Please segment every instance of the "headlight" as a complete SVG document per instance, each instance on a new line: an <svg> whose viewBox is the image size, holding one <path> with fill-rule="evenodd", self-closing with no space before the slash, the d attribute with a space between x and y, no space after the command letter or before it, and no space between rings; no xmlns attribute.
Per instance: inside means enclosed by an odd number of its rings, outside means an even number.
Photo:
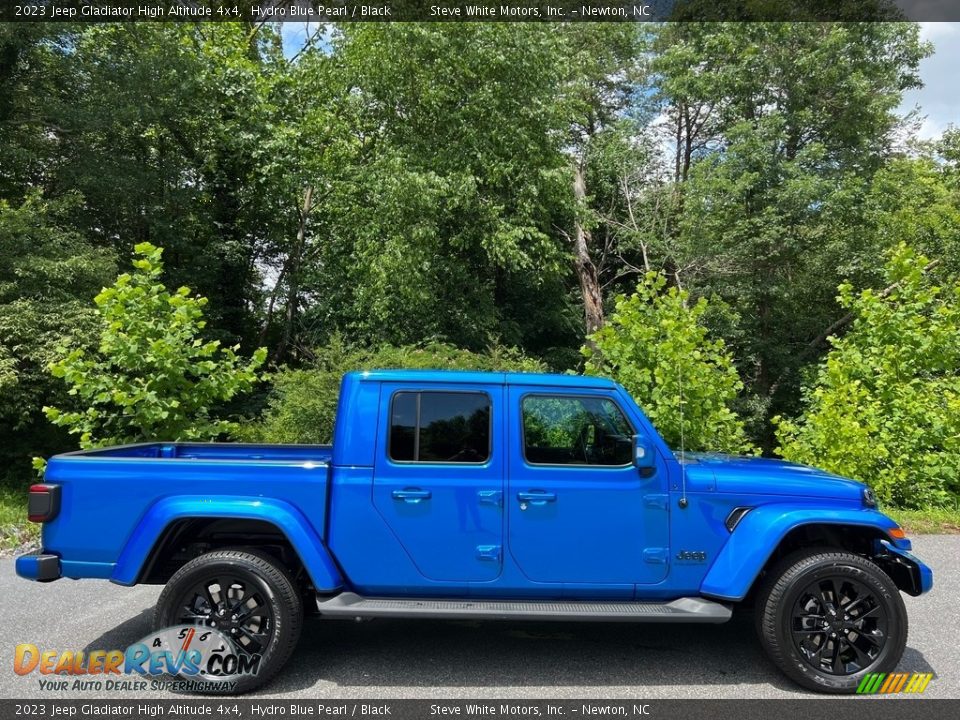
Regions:
<svg viewBox="0 0 960 720"><path fill-rule="evenodd" d="M873 491L868 487L864 487L863 492L863 502L866 507L874 508L877 507L877 500L875 495Z"/></svg>

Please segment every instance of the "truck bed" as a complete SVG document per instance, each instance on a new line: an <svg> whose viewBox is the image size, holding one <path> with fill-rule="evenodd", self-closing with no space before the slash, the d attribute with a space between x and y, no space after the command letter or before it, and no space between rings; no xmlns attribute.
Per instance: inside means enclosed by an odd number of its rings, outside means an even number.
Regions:
<svg viewBox="0 0 960 720"><path fill-rule="evenodd" d="M43 526L43 549L60 557L63 577L103 577L128 585L137 579L133 570L159 539L162 530L182 517L233 517L244 507L257 509L256 517L289 516L303 527L305 536L322 540L324 536L332 446L158 442L103 448L56 455L48 463L44 481L60 486L62 510Z"/></svg>
<svg viewBox="0 0 960 720"><path fill-rule="evenodd" d="M165 442L163 443L142 443L66 453L63 457L170 459L199 460L275 461L329 463L332 456L332 445L282 445L229 443Z"/></svg>

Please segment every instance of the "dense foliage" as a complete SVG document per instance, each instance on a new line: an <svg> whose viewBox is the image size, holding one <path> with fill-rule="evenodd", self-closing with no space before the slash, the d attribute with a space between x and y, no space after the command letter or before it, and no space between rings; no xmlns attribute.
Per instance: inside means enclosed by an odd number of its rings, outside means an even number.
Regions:
<svg viewBox="0 0 960 720"><path fill-rule="evenodd" d="M883 499L909 509L943 504L960 491L960 286L954 278L941 286L927 270L929 259L902 245L894 253L886 268L889 293L868 289L856 292L848 282L839 287L839 303L855 317L849 333L830 339L831 349L804 394L804 412L799 418L778 421L779 453L789 459L820 466L843 475L868 481Z"/></svg>
<svg viewBox="0 0 960 720"><path fill-rule="evenodd" d="M631 296L620 296L615 301L615 311L605 326L591 336L592 344L584 349L588 373L612 377L621 383L640 404L668 443L675 448L722 451L738 453L751 451L742 423L731 408L742 385L732 359L722 339L710 337L703 320L708 310L708 301L703 297L690 305L688 293L675 287L666 289L667 278L661 273L648 273Z"/></svg>
<svg viewBox="0 0 960 720"><path fill-rule="evenodd" d="M913 23L678 23L674 24L360 23L315 26L315 35L295 40L288 24L192 23L0 24L0 431L2 460L16 483L26 482L29 457L73 447L66 426L49 426L40 408L56 406L89 441L147 436L213 437L225 417L242 412L245 436L287 440L327 440L340 371L379 364L526 368L617 373L678 445L678 385L669 369L685 378L684 432L688 447L774 452L778 443L771 417L809 425L820 363L851 326L838 284L881 291L889 284L883 259L904 241L949 273L960 273L960 131L949 130L936 142L919 142L897 110L904 92L919 85L918 64L930 51ZM224 374L188 403L179 381L158 365L168 402L112 396L113 381L139 371L119 338L101 353L103 325L90 301L142 243L164 248L164 265L150 285L187 286L210 303L184 328L169 327L168 360L189 367L218 358L237 371L235 388ZM249 386L256 368L222 350L197 358L193 340L253 356L264 346L276 386L226 401ZM914 473L936 499L956 496L949 470L903 454L903 462L927 463ZM44 371L63 344L83 354L60 366L70 385ZM122 312L139 323L164 304L134 305ZM857 471L868 482L902 484L873 466ZM927 458L948 450L947 436L931 432ZM878 331L868 336L882 355L896 340ZM944 290L924 312L953 302ZM907 492L889 490L887 497L909 503ZM656 351L641 344L653 337L665 339ZM848 441L833 433L831 454ZM163 335L156 327L130 343ZM67 367L86 357L80 376Z"/></svg>
<svg viewBox="0 0 960 720"><path fill-rule="evenodd" d="M13 478L28 479L30 457L58 451L70 446L66 434L50 428L40 409L46 404L66 401L66 388L48 373L48 365L59 358L58 348L65 343L86 345L95 341L96 319L91 298L115 276L115 260L111 250L90 246L70 224L69 217L77 210L78 198L70 196L54 202L45 202L40 196L30 195L16 206L0 198L0 439L1 480L7 471Z"/></svg>
<svg viewBox="0 0 960 720"><path fill-rule="evenodd" d="M134 272L121 274L112 286L104 289L95 297L99 322L99 337L95 350L81 346L68 348L64 357L50 364L52 374L66 383L78 402L67 408L45 407L44 411L51 423L68 428L83 448L124 443L161 440L215 440L233 427L227 420L212 417L211 409L251 389L258 379L257 370L266 359L266 349L258 349L247 362L235 354L239 346L222 348L219 340L203 340L205 298L192 296L187 286L170 293L160 281L162 250L144 242L135 246Z"/></svg>

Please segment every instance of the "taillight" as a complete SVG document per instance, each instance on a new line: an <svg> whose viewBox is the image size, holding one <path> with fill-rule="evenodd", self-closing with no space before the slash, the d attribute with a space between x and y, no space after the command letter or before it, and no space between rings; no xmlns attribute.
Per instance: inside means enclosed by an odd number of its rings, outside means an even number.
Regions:
<svg viewBox="0 0 960 720"><path fill-rule="evenodd" d="M28 500L28 520L32 522L46 522L54 519L60 509L60 485L43 483L31 485Z"/></svg>

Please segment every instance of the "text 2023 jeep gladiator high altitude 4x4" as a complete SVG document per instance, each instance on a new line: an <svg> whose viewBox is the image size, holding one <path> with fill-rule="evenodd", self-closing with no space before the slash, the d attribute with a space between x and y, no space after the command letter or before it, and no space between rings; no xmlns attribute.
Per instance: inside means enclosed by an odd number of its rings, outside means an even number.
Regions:
<svg viewBox="0 0 960 720"><path fill-rule="evenodd" d="M932 571L909 552L911 545L895 522L877 510L873 494L861 483L779 460L673 453L624 388L606 379L557 375L429 371L371 371L344 376L332 446L153 443L64 454L50 459L44 482L30 488L29 517L43 523L42 552L17 558L17 573L28 579L105 578L122 585L165 583L156 611L157 629L188 625L212 628L234 642L238 653L259 656L258 674L239 676L231 692L249 691L278 673L298 639L305 605L325 616L721 623L746 599L752 600L760 642L778 667L800 685L826 692L854 692L865 673L892 671L902 656L908 634L902 592L915 596L932 588Z"/></svg>

